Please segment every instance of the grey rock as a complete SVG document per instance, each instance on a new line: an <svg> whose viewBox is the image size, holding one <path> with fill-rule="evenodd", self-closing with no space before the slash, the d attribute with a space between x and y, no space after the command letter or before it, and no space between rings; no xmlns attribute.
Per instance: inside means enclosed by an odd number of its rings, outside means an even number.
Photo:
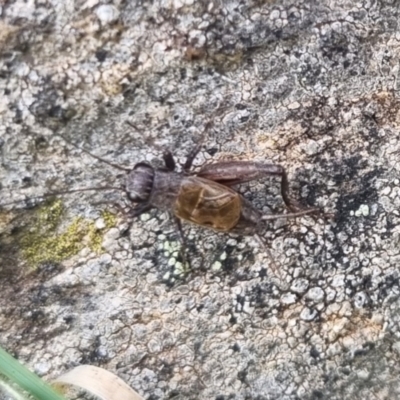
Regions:
<svg viewBox="0 0 400 400"><path fill-rule="evenodd" d="M222 1L118 2L25 2L17 0L0 5L0 183L0 204L23 200L0 209L0 307L1 345L49 380L85 359L117 373L146 398L207 399L352 399L399 398L398 334L400 330L399 277L399 88L398 5L392 1L371 2L337 1L298 2ZM310 217L267 224L261 234L272 256L252 240L182 224L188 246L185 261L174 221L165 213L152 210L133 221L128 216L133 205L121 190L82 191L60 196L62 203L57 220L37 195L89 187L123 187L123 172L90 156L82 148L127 169L142 161L162 166L162 152L168 148L176 155L178 168L204 135L204 144L194 164L197 168L206 162L235 159L280 163L287 169L291 196L306 207L319 206L336 218ZM277 178L243 184L238 188L260 211L285 213Z"/></svg>

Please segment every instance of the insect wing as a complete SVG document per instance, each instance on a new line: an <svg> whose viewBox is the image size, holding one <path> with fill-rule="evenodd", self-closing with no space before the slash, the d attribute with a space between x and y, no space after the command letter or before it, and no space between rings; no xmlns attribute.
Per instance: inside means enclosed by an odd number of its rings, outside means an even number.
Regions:
<svg viewBox="0 0 400 400"><path fill-rule="evenodd" d="M241 199L239 194L228 187L206 179L195 177L185 177L182 182L174 212L177 217L194 223L203 226L209 227L216 230L223 231L229 231L238 223L241 213Z"/></svg>

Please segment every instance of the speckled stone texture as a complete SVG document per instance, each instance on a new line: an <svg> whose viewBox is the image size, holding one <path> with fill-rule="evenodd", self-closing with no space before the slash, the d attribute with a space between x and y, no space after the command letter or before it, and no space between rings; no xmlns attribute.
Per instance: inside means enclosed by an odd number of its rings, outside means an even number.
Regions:
<svg viewBox="0 0 400 400"><path fill-rule="evenodd" d="M1 181L0 204L22 199L0 211L0 344L47 380L83 362L101 366L118 374L147 399L265 400L270 399L400 399L399 230L400 13L397 1L193 1L12 0L0 3L0 110ZM143 160L160 167L163 149L171 149L181 164L204 133L205 141L194 167L220 159L256 160L279 163L288 170L292 197L309 207L316 206L336 215L335 220L309 217L268 223L261 233L278 267L275 271L265 250L251 237L230 236L184 224L190 267L182 261L178 232L170 215L152 210L131 223L125 216L129 203L121 191L80 192L61 197L64 212L53 234L65 238L75 220L84 221L91 227L65 260L45 256L36 266L28 260L26 246L42 203L35 196L53 191L105 185L121 186L124 174L63 140L61 136L99 156L128 168ZM284 211L277 179L264 179L237 188L264 213ZM101 250L88 244L93 232L101 232ZM116 217L112 226L105 223L104 210ZM46 212L38 224L46 226Z"/></svg>

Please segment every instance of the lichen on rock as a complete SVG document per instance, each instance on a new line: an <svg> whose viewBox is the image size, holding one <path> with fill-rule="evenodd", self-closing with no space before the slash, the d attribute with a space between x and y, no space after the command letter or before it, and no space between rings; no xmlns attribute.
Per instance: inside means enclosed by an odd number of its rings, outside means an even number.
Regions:
<svg viewBox="0 0 400 400"><path fill-rule="evenodd" d="M36 267L40 264L46 262L60 262L69 258L79 253L85 246L97 253L101 253L101 245L104 231L115 225L115 216L111 213L105 210L102 214L105 224L104 228L97 229L94 222L81 217L74 217L71 222L63 222L64 210L62 200L56 199L41 206L35 211L28 226L19 233L18 241L23 259L32 267Z"/></svg>

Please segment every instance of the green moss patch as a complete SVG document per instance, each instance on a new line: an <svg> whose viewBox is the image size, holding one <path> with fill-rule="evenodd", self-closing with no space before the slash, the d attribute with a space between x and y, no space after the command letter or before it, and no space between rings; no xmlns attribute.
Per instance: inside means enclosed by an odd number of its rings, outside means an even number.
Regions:
<svg viewBox="0 0 400 400"><path fill-rule="evenodd" d="M102 250L101 245L105 231L116 225L116 217L107 211L102 212L102 217L105 223L103 229L98 229L93 221L85 219L81 217L74 218L65 228L61 229L61 224L63 220L64 210L61 200L55 200L39 208L35 213L29 226L22 232L19 240L19 244L22 256L29 264L35 267L44 262L60 262L78 253L86 246L97 253L101 253Z"/></svg>

